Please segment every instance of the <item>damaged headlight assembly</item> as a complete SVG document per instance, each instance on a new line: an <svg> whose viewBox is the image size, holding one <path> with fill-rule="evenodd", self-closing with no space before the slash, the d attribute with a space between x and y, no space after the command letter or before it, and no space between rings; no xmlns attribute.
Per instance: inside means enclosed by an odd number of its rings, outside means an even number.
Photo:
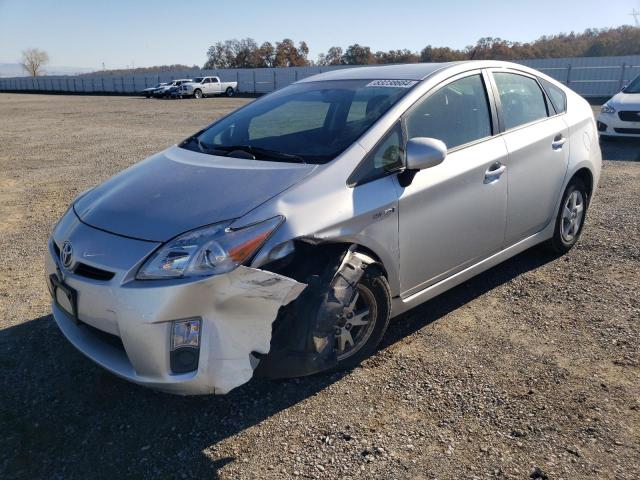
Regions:
<svg viewBox="0 0 640 480"><path fill-rule="evenodd" d="M136 276L137 280L148 280L169 279L216 275L226 273L233 270L251 257L265 242L284 220L283 216L278 216L240 229L228 229L228 222L219 223L185 233L168 242L151 255L139 270Z"/></svg>

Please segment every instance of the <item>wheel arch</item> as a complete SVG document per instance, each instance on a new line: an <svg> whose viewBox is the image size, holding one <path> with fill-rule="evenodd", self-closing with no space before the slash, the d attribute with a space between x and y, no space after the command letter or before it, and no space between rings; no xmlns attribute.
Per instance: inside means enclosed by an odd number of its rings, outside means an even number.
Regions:
<svg viewBox="0 0 640 480"><path fill-rule="evenodd" d="M379 255L375 253L372 249L358 243L336 240L338 241L314 242L303 239L293 239L294 248L293 252L285 258L267 263L260 267L269 270L273 270L279 272L285 270L288 263L301 261L307 263L330 257L342 257L350 250L364 254L372 259L371 266L378 268L388 281L389 277L388 271Z"/></svg>
<svg viewBox="0 0 640 480"><path fill-rule="evenodd" d="M588 202L592 198L594 189L594 177L592 171L587 167L581 167L573 173L567 185L569 185L573 180L577 179L581 179L584 183L587 188L588 198Z"/></svg>

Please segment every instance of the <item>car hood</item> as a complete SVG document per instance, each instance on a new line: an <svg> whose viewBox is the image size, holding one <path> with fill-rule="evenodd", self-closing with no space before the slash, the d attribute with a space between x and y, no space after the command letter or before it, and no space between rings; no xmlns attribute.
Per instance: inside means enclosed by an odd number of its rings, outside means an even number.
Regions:
<svg viewBox="0 0 640 480"><path fill-rule="evenodd" d="M301 180L316 169L316 165L282 163L213 156L190 151L174 146L127 169L81 196L74 204L74 211L85 224L113 233L147 241L166 241L186 231L205 225L238 218Z"/></svg>
<svg viewBox="0 0 640 480"><path fill-rule="evenodd" d="M640 94L620 92L613 97L608 103L617 109L621 108L623 109L640 110Z"/></svg>

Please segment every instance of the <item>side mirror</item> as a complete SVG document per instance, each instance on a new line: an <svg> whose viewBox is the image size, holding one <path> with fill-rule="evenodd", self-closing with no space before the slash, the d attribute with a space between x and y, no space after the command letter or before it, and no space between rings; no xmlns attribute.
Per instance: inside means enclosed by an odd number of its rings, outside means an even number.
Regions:
<svg viewBox="0 0 640 480"><path fill-rule="evenodd" d="M421 170L433 167L443 162L447 154L447 148L444 142L433 138L421 137L414 137L407 142L406 151L406 166L407 170Z"/></svg>

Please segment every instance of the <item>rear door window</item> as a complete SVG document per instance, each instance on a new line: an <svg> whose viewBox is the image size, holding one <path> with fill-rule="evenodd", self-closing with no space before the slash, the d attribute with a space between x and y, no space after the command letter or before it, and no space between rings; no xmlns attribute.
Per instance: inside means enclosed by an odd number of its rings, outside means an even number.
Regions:
<svg viewBox="0 0 640 480"><path fill-rule="evenodd" d="M543 92L535 79L520 74L501 72L494 72L493 74L497 88L501 104L503 117L506 130L510 129L548 117L546 101Z"/></svg>

